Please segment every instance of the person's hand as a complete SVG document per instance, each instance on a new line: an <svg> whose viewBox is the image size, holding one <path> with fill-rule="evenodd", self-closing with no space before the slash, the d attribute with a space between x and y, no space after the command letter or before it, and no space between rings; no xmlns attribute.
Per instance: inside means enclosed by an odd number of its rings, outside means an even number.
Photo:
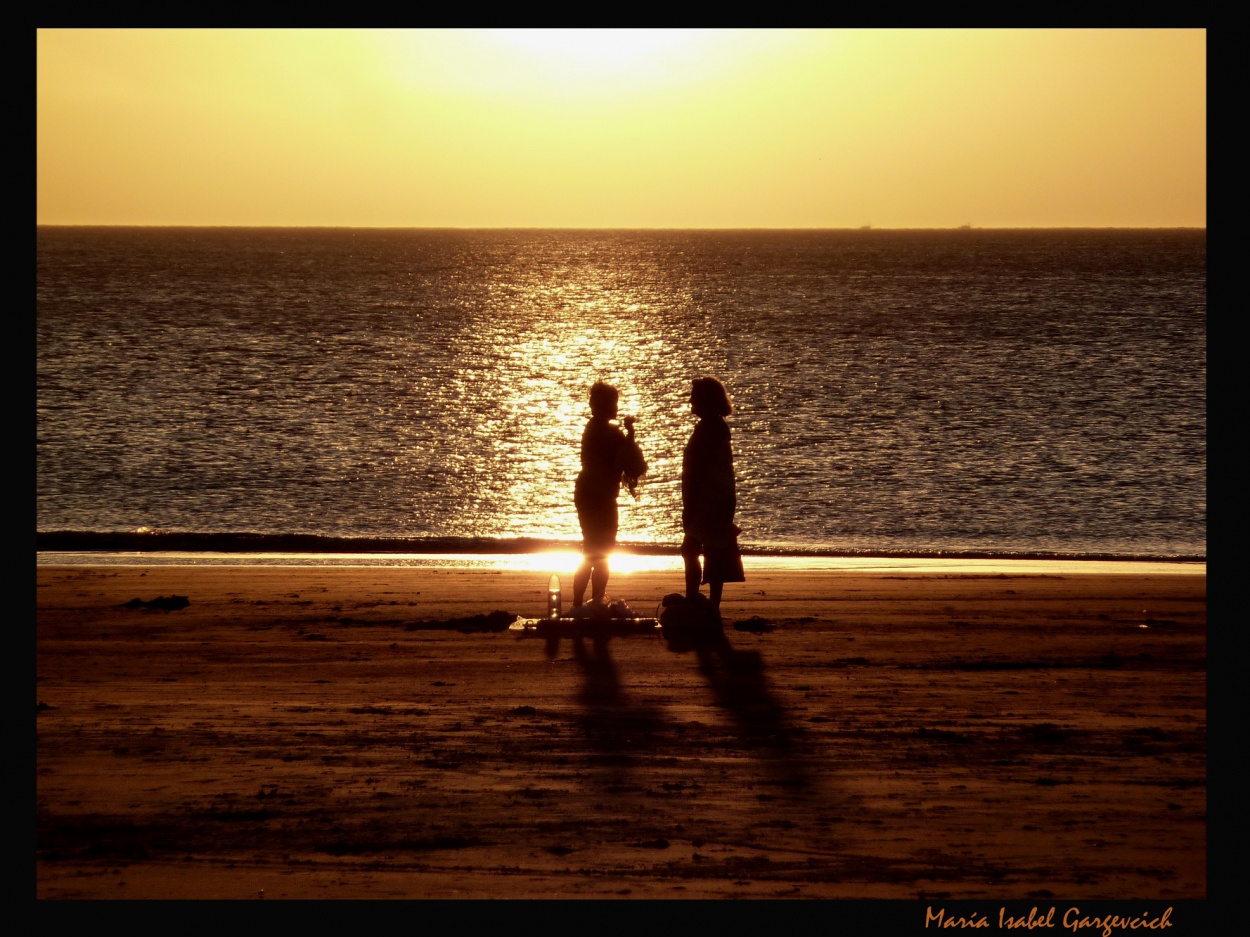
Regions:
<svg viewBox="0 0 1250 937"><path fill-rule="evenodd" d="M628 430L633 428L635 423L635 417L631 416L625 416L622 421L623 426Z"/></svg>

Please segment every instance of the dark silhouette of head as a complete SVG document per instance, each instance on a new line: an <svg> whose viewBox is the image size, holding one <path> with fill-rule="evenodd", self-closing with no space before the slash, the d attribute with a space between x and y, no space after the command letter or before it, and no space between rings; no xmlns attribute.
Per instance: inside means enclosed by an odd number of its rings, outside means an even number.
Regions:
<svg viewBox="0 0 1250 937"><path fill-rule="evenodd" d="M696 378L692 383L691 398L691 405L695 414L701 418L711 416L727 416L733 411L727 392L723 386L717 379L710 377Z"/></svg>
<svg viewBox="0 0 1250 937"><path fill-rule="evenodd" d="M596 417L610 419L617 415L619 392L615 387L603 381L596 381L591 387L589 397L591 413Z"/></svg>

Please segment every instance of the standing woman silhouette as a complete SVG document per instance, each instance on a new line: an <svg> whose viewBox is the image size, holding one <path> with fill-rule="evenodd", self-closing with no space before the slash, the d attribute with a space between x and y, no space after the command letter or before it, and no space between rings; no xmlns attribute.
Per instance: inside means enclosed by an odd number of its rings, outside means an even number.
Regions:
<svg viewBox="0 0 1250 937"><path fill-rule="evenodd" d="M592 587L591 614L607 615L606 588L609 576L608 558L615 546L619 520L617 500L622 478L636 497L636 484L648 467L634 438L634 418L624 417L624 431L613 422L617 415L619 392L614 386L598 380L590 389L589 398L591 414L583 433L581 444L581 470L575 482L574 500L583 536L583 561L575 573L573 585L573 608L582 607L587 583Z"/></svg>
<svg viewBox="0 0 1250 937"><path fill-rule="evenodd" d="M718 620L724 583L745 581L737 539L740 529L735 525L736 492L730 431L724 419L733 409L723 385L715 378L704 377L693 380L690 401L692 410L699 419L684 450L681 481L683 541L681 548L685 572L686 596L688 602L701 600L700 584L708 583L712 615Z"/></svg>

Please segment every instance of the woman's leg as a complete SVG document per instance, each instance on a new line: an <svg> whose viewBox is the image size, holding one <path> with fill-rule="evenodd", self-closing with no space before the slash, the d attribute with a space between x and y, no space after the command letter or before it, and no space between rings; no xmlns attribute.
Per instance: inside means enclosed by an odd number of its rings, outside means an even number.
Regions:
<svg viewBox="0 0 1250 937"><path fill-rule="evenodd" d="M590 557L586 556L581 564L575 572L573 583L573 607L582 605L586 588L591 578L592 570L592 562Z"/></svg>
<svg viewBox="0 0 1250 937"><path fill-rule="evenodd" d="M606 554L596 559L591 577L592 600L598 604L603 602L609 577L609 562Z"/></svg>
<svg viewBox="0 0 1250 937"><path fill-rule="evenodd" d="M603 503L583 498L577 505L578 515L583 538L583 562L575 573L573 603L575 607L583 604L587 584L591 585L593 599L601 599L606 591L608 571L607 558L614 545L617 527L617 510L615 502Z"/></svg>
<svg viewBox="0 0 1250 937"><path fill-rule="evenodd" d="M700 594L699 591L702 575L698 557L684 557L685 573L685 588L687 600L691 600Z"/></svg>
<svg viewBox="0 0 1250 937"><path fill-rule="evenodd" d="M683 559L687 602L693 600L699 593L700 584L702 579L702 571L699 560L701 549L701 544L688 534L683 540L680 552Z"/></svg>

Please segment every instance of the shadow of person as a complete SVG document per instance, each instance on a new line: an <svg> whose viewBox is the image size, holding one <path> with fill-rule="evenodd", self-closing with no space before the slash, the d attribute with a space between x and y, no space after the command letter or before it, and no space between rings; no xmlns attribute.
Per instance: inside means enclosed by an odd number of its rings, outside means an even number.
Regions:
<svg viewBox="0 0 1250 937"><path fill-rule="evenodd" d="M584 681L578 700L587 711L593 711L601 715L625 706L625 700L616 664L608 649L608 638L605 634L591 637L592 652L587 650L585 637L578 635L572 638L573 656L583 671Z"/></svg>
<svg viewBox="0 0 1250 937"><path fill-rule="evenodd" d="M640 755L656 746L655 738L662 725L659 712L651 706L633 706L623 688L616 663L610 654L607 634L591 637L589 649L586 639L579 635L572 639L573 657L583 671L583 683L577 699L581 705L580 723L589 748L588 758L591 763L607 770L605 786L612 790L625 788L627 773Z"/></svg>
<svg viewBox="0 0 1250 937"><path fill-rule="evenodd" d="M755 651L738 650L732 646L720 625L716 623L699 626L664 629L663 635L669 649L677 653L694 651L699 669L713 692L715 703L732 717L740 746L761 756L776 774L781 785L796 791L807 789L809 785L798 750L799 734L790 726L784 707L769 686L762 655Z"/></svg>

